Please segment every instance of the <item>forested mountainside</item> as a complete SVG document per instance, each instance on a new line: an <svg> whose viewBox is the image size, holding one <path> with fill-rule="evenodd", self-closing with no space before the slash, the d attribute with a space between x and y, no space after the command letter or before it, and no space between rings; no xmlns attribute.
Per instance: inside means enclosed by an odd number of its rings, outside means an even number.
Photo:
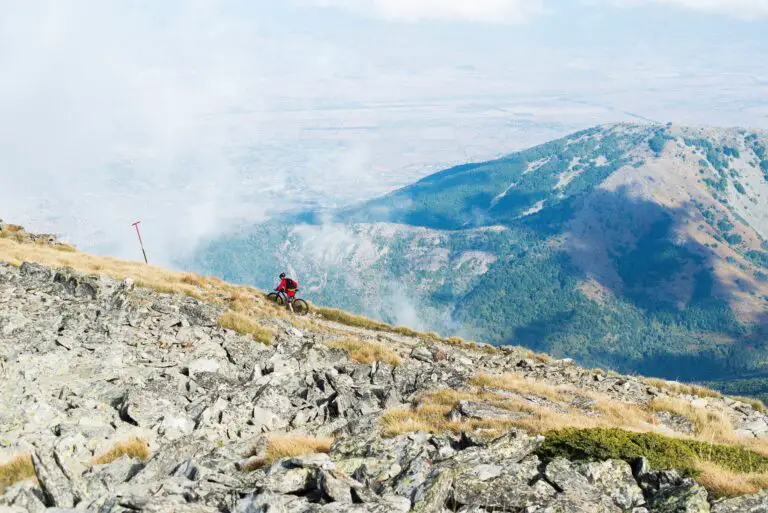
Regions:
<svg viewBox="0 0 768 513"><path fill-rule="evenodd" d="M750 378L749 391L760 395L766 367L768 314L768 135L750 130L623 124L597 127L490 162L463 165L434 174L386 196L341 211L305 213L290 220L276 220L213 240L198 251L192 264L199 270L269 288L280 269L290 269L302 282L303 294L311 299L388 320L499 344L515 343L557 355L573 357L584 364L690 380L722 380L739 389L738 379Z"/></svg>

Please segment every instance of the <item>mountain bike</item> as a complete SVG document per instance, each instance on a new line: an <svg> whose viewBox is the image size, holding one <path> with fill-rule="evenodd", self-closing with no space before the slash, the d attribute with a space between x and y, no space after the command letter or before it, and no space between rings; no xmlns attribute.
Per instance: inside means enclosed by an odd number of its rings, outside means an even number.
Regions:
<svg viewBox="0 0 768 513"><path fill-rule="evenodd" d="M295 296L292 301L284 291L280 291L278 292L272 292L266 296L267 300L277 304L279 306L285 306L290 309L288 305L290 303L295 314L301 316L306 316L310 311L308 303L302 299Z"/></svg>

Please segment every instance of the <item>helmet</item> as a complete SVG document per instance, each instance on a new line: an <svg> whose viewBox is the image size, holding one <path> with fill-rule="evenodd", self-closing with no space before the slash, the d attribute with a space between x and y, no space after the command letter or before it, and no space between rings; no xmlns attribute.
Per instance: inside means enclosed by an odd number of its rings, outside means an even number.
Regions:
<svg viewBox="0 0 768 513"><path fill-rule="evenodd" d="M281 273L279 276L280 279L284 279L286 276L286 274L285 273Z"/></svg>

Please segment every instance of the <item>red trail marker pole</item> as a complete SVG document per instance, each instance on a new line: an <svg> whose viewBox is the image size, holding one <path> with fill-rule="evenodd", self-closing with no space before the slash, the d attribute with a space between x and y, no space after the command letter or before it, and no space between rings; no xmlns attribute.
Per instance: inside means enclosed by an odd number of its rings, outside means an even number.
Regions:
<svg viewBox="0 0 768 513"><path fill-rule="evenodd" d="M132 224L132 226L134 226L136 230L140 244L144 258L145 262L145 264L148 264L147 256L144 248L143 243L139 229L139 225L142 221L138 221Z"/></svg>

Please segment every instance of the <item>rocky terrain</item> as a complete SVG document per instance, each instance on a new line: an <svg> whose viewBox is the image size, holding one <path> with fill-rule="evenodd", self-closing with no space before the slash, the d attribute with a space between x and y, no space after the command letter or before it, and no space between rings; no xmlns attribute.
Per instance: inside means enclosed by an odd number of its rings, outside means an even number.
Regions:
<svg viewBox="0 0 768 513"><path fill-rule="evenodd" d="M763 456L762 438L768 435L768 417L745 402L689 387L584 369L567 360L553 360L517 347L494 348L425 335L415 337L342 325L318 318L301 322L269 308L258 320L272 335L271 345L255 342L253 335L220 327L234 297L215 302L138 287L131 278L120 280L25 262L19 267L0 263L0 487L13 457L29 463L30 471L6 482L0 512L85 511L100 512L438 512L768 512L768 493L735 496L705 472L699 483L681 469L653 467L654 456L628 458L563 457L546 444L565 428L627 427L628 432L652 432L668 440L729 441L727 447L751 448L757 460ZM757 492L764 467L741 480ZM709 434L708 425L726 422L731 431Z"/></svg>

